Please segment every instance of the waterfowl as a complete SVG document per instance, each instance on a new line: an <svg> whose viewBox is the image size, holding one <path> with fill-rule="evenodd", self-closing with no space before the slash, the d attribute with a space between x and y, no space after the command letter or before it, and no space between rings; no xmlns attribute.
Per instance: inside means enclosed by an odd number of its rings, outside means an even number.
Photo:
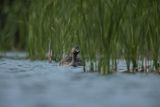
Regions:
<svg viewBox="0 0 160 107"><path fill-rule="evenodd" d="M65 65L77 67L75 66L84 66L84 64L80 58L79 59L78 55L80 52L80 50L78 46L77 47L73 47L70 52L66 57L62 58L61 62L60 60L60 65Z"/></svg>

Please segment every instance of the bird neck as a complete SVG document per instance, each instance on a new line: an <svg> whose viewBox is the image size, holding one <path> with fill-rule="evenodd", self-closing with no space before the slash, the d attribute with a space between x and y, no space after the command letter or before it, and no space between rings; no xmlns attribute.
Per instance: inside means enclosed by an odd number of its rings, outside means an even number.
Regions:
<svg viewBox="0 0 160 107"><path fill-rule="evenodd" d="M72 61L71 61L70 65L75 66L76 66L76 61L77 55L73 54L70 56L72 57Z"/></svg>

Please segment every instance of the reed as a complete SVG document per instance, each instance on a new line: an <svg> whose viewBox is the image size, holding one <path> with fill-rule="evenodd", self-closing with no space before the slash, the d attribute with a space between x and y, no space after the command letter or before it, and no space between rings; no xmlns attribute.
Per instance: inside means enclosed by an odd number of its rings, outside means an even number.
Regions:
<svg viewBox="0 0 160 107"><path fill-rule="evenodd" d="M138 0L60 0L31 0L27 2L29 4L25 7L25 3L20 0L15 0L10 8L8 5L9 9L4 27L0 29L1 33L0 41L2 45L0 47L1 50L5 49L9 49L13 46L15 46L14 42L17 29L19 34L20 38L18 46L27 50L30 58L35 59L46 59L46 54L49 48L50 43L50 48L53 52L53 60L58 61L72 46L79 45L81 50L81 55L85 62L89 64L90 71L97 71L103 74L108 74L117 71L117 61L123 57L126 61L127 68L129 72L136 71L139 67L144 65L146 59L153 62L153 66L157 72L159 68L160 38L159 34L160 30L159 26L160 22L159 15L160 17L160 2L157 0L142 0L144 1ZM2 41L6 41L10 44L6 44ZM139 59L143 63L139 64ZM12 17L18 15L18 21L17 17ZM0 15L3 15L1 10ZM3 10L5 7L3 4ZM14 21L8 21L12 19Z"/></svg>
<svg viewBox="0 0 160 107"><path fill-rule="evenodd" d="M12 1L6 0L2 0L0 6L0 44L1 42L0 49L1 51L17 49L24 50L26 47L26 41L28 34L28 26L27 24L28 20L27 18L28 14L28 10L27 10L29 7L29 1L25 1L17 0Z"/></svg>

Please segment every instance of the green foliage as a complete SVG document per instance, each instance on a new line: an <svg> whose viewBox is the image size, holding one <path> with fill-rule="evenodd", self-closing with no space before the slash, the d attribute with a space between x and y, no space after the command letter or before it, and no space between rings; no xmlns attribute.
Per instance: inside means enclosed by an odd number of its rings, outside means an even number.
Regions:
<svg viewBox="0 0 160 107"><path fill-rule="evenodd" d="M160 4L159 0L103 0L36 0L28 1L28 6L20 0L15 0L11 6L10 6L8 11L5 25L1 31L0 35L1 43L0 49L4 48L8 48L12 46L14 41L12 37L16 34L17 28L21 39L19 43L20 47L26 47L30 57L34 59L44 59L48 50L50 44L54 55L53 59L57 61L61 58L63 54L67 52L72 46L79 45L81 49L81 54L83 59L87 62L87 61L91 62L91 70L94 71L98 70L101 74L107 74L113 72L117 65L116 59L125 58L127 65L128 70L130 70L131 63L134 71L138 66L138 62L139 58L142 60L149 57L153 59L155 68L158 69L159 54L160 46L159 47L160 39L159 33L160 31L160 17ZM3 43L4 40L7 41L8 44Z"/></svg>
<svg viewBox="0 0 160 107"><path fill-rule="evenodd" d="M18 49L25 49L26 45L26 39L28 35L28 24L27 26L28 20L28 10L27 10L29 7L29 0L28 1L24 0L16 0L12 1L8 0L2 0L1 4L0 5L1 9L0 10L0 44L0 50L8 50L17 48Z"/></svg>

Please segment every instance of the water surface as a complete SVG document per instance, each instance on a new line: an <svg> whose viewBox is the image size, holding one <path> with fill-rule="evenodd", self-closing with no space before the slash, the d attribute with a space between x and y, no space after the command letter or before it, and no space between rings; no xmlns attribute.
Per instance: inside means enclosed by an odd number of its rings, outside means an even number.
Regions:
<svg viewBox="0 0 160 107"><path fill-rule="evenodd" d="M160 76L153 74L131 74L117 73L112 75L106 76L102 76L95 73L84 73L81 67L77 68L71 67L64 67L60 66L56 63L49 64L47 61L32 61L21 58L12 58L6 57L8 58L1 58L0 61L0 107L160 107L160 101L159 103L160 95ZM123 62L119 64L120 70L124 67Z"/></svg>

